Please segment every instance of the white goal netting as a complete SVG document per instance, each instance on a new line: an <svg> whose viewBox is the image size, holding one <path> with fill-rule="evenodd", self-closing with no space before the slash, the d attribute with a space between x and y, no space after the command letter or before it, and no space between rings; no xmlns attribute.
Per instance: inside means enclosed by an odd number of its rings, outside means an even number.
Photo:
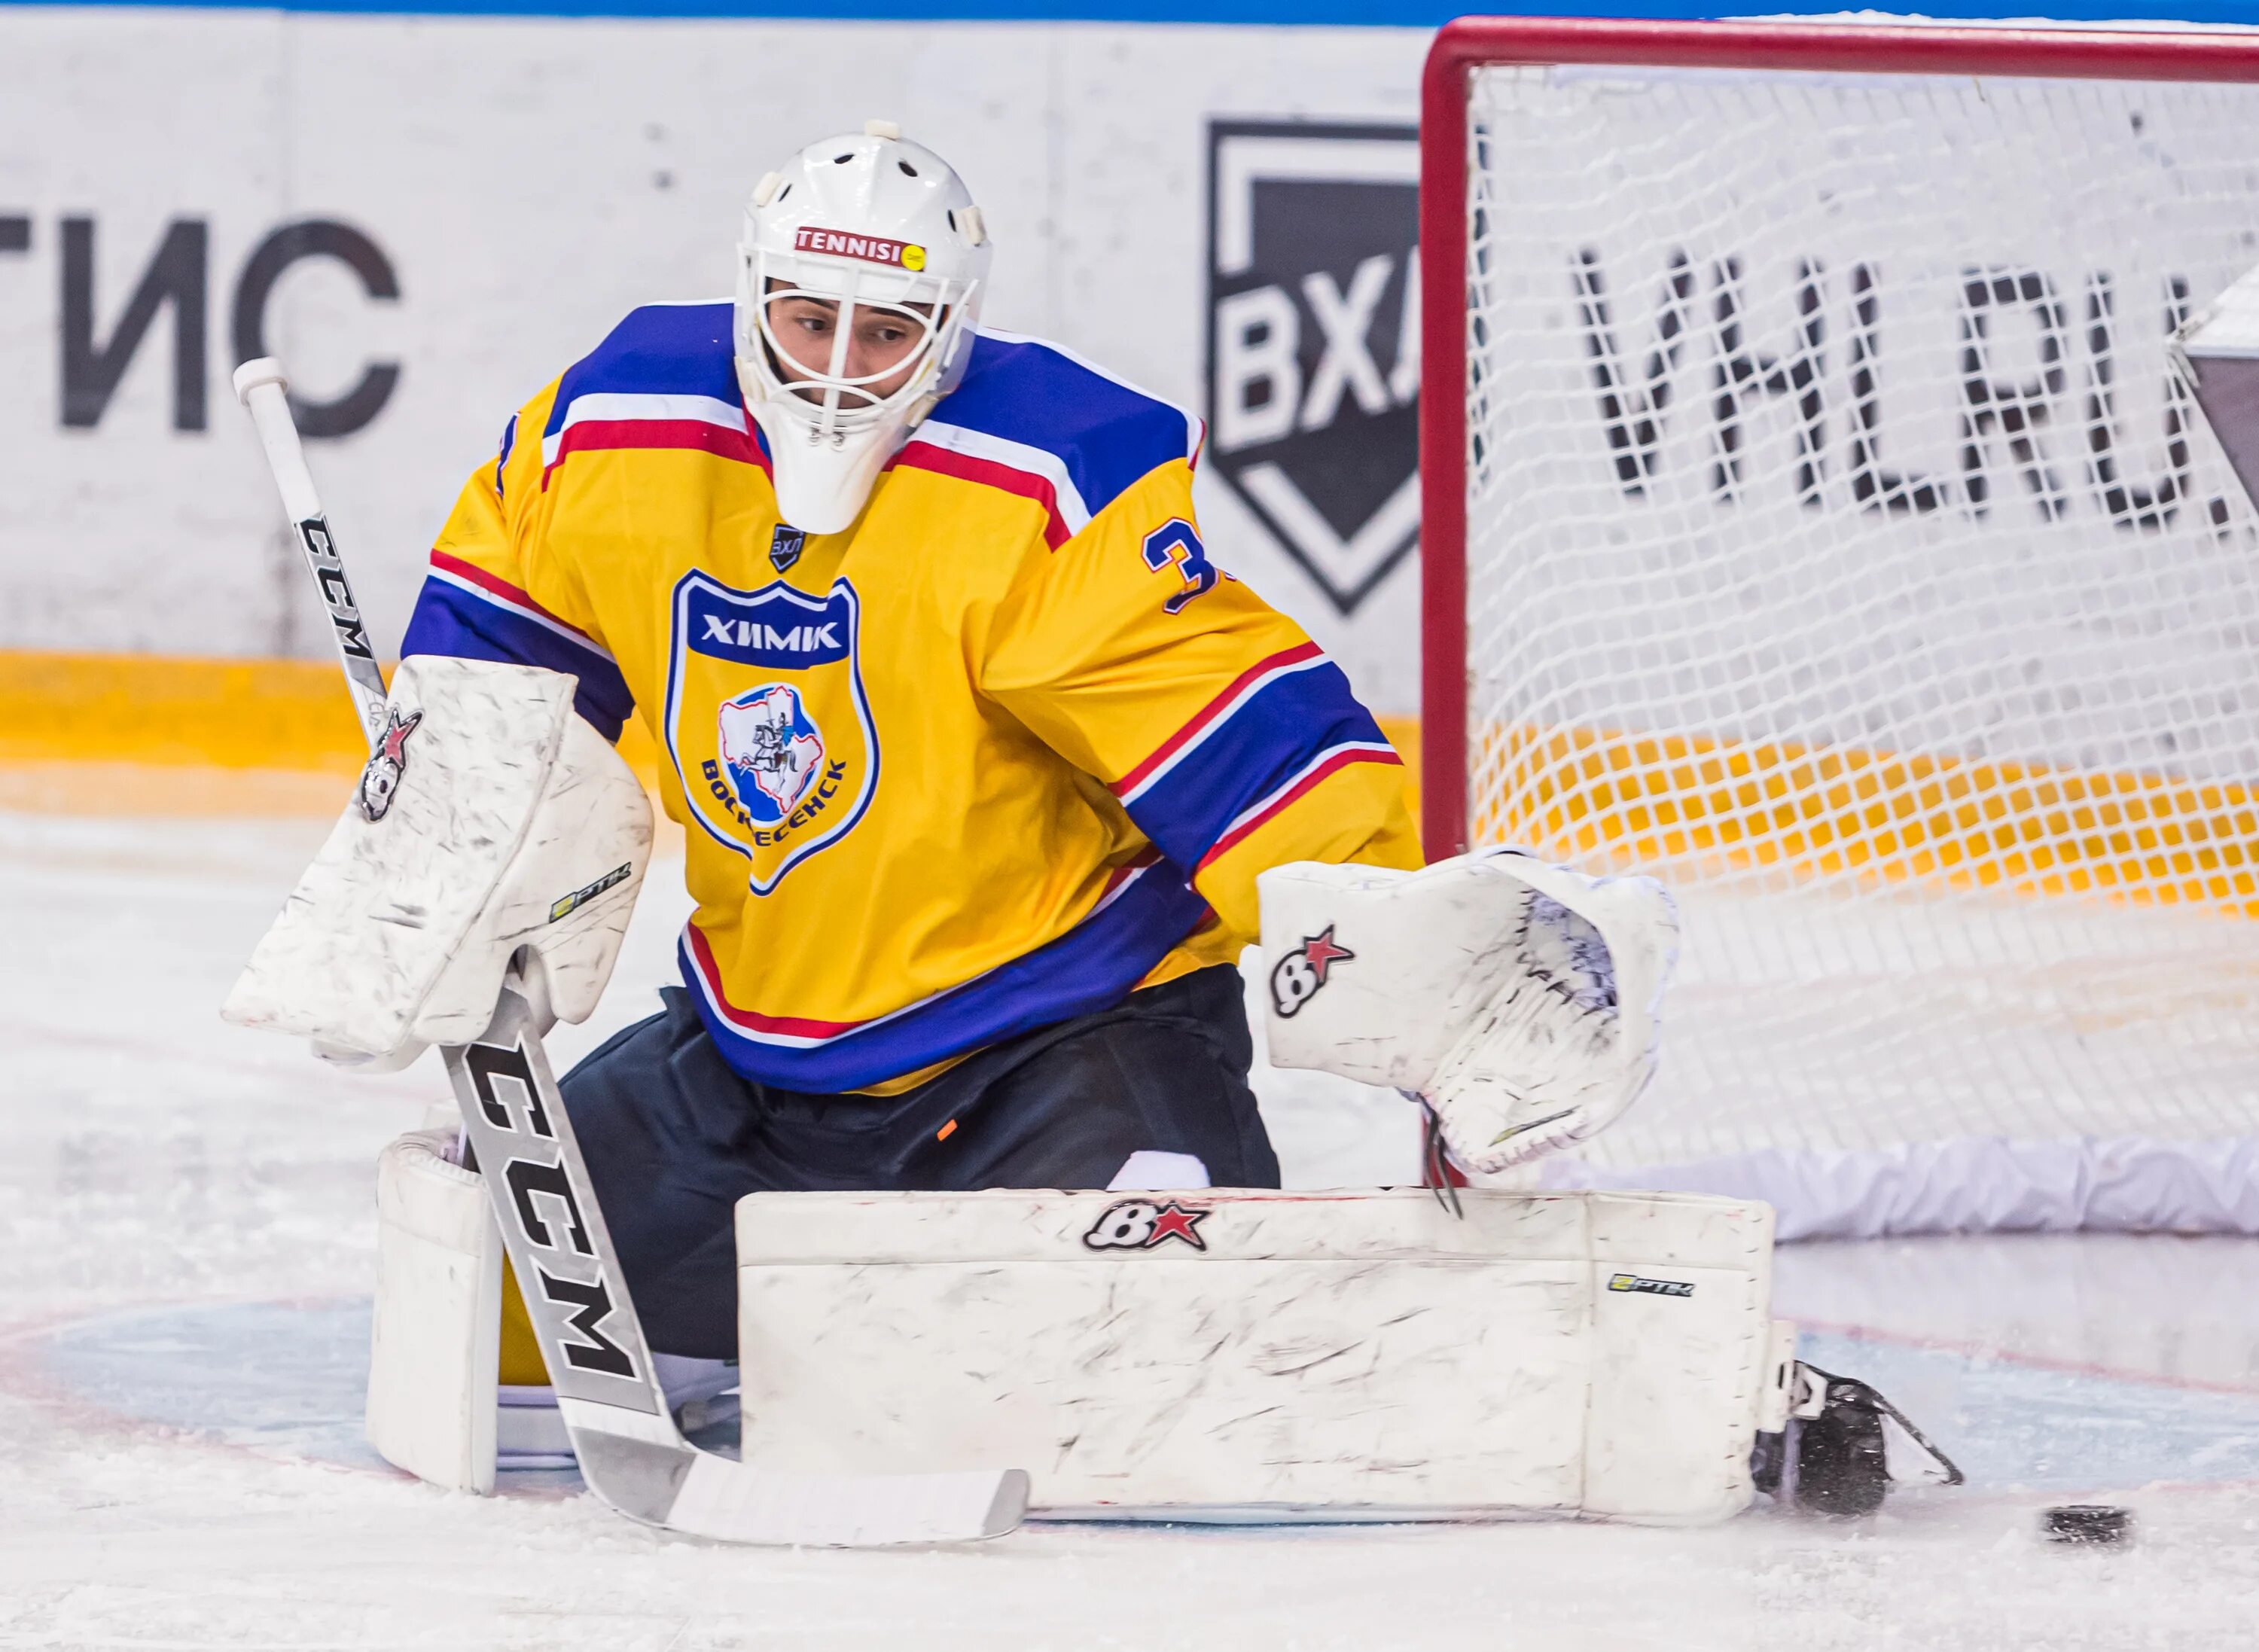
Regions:
<svg viewBox="0 0 2259 1652"><path fill-rule="evenodd" d="M1570 1174L1764 1193L1793 1233L2084 1224L2259 1228L2259 531L2214 438L2169 376L2168 333L2259 260L2259 87L1563 67L1480 70L1472 83L1468 580L1471 809L1476 842L1516 841L1585 867L1653 872L1680 896L1685 942L1657 1086Z"/></svg>

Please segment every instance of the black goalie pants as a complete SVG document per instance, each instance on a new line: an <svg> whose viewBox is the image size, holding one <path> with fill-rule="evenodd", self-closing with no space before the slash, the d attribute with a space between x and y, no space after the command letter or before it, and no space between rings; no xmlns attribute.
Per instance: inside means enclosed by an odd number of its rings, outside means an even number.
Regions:
<svg viewBox="0 0 2259 1652"><path fill-rule="evenodd" d="M749 1082L724 1063L683 989L664 988L661 1013L615 1036L561 1080L563 1095L647 1337L657 1351L716 1359L737 1355L734 1205L745 1193L766 1191L1106 1188L1137 1153L1170 1153L1198 1159L1209 1186L1276 1187L1279 1170L1246 1079L1252 1054L1236 970L1215 966L1132 994L1114 1008L1048 1026L986 1049L901 1096L820 1095Z"/></svg>

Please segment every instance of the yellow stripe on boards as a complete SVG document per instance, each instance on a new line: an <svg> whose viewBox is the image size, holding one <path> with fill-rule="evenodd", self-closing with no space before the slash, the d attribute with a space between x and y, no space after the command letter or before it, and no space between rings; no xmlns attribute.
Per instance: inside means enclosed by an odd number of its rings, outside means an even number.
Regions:
<svg viewBox="0 0 2259 1652"><path fill-rule="evenodd" d="M367 755L339 672L333 663L284 659L221 659L0 651L0 808L87 814L333 815L343 807ZM639 724L631 721L619 748L648 787L656 785L656 754Z"/></svg>
<svg viewBox="0 0 2259 1652"><path fill-rule="evenodd" d="M1775 868L1800 879L1856 877L2053 896L2096 894L2137 902L2201 906L2259 918L2259 795L2246 786L2002 761L1527 725L1492 730L1485 741L1482 794L1493 801L1476 822L1476 841L1523 843L1545 852L1643 865L1707 857L1742 869Z"/></svg>
<svg viewBox="0 0 2259 1652"><path fill-rule="evenodd" d="M1846 876L2201 906L2259 917L2259 791L2242 786L1987 760L1530 726L1493 732L1480 765L1495 803L1477 820L1478 841L1517 841L1550 851L1648 864L1703 856L1807 878ZM364 753L338 671L329 662L0 652L0 808L96 814L332 815L343 806ZM1416 812L1420 750L1416 719L1382 717L1383 731L1401 753ZM620 748L647 786L656 786L658 755L638 722L630 722Z"/></svg>
<svg viewBox="0 0 2259 1652"><path fill-rule="evenodd" d="M87 814L332 815L342 808L366 756L338 668L331 663L270 659L221 659L0 651L0 809ZM1401 755L1416 819L1420 748L1417 719L1382 717L1382 730ZM657 790L659 753L638 720L629 721L618 748L649 790Z"/></svg>
<svg viewBox="0 0 2259 1652"><path fill-rule="evenodd" d="M0 763L86 762L357 772L366 753L339 673L330 664L277 659L182 659L149 656L0 652Z"/></svg>

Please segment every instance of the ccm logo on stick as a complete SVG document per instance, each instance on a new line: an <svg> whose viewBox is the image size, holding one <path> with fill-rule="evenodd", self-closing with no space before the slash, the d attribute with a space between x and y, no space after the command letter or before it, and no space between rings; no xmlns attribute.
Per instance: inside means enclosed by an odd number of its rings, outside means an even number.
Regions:
<svg viewBox="0 0 2259 1652"><path fill-rule="evenodd" d="M540 1294L574 1335L560 1335L565 1358L574 1369L640 1382L644 1377L631 1349L607 1335L602 1327L616 1311L584 1215L581 1211L524 1046L475 1043L465 1048L463 1058L483 1121L518 1140L499 1168L482 1164L481 1173L499 1176L511 1195L510 1206L521 1236L532 1250L559 1259L574 1257L574 1272L595 1264L593 1280L562 1277L538 1260L533 1271Z"/></svg>

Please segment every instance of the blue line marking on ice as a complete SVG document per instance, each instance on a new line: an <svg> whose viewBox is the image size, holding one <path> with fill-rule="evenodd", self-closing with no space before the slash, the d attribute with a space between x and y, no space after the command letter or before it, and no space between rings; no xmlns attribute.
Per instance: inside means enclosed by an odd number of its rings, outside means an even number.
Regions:
<svg viewBox="0 0 2259 1652"><path fill-rule="evenodd" d="M78 1400L130 1422L175 1429L280 1460L306 1460L396 1474L367 1443L363 1430L373 1313L369 1298L183 1306L104 1314L50 1330L38 1339L35 1358L44 1375ZM581 1488L576 1469L506 1469L502 1487L539 1495ZM690 1434L692 1442L730 1456L737 1453L738 1421L733 1414Z"/></svg>
<svg viewBox="0 0 2259 1652"><path fill-rule="evenodd" d="M99 1409L134 1421L179 1428L267 1456L314 1460L380 1470L387 1467L363 1439L361 1423L368 1367L372 1303L357 1300L193 1305L116 1314L68 1324L46 1334L39 1363L54 1382Z"/></svg>
<svg viewBox="0 0 2259 1652"><path fill-rule="evenodd" d="M862 22L1058 22L1435 27L1455 17L1485 11L1440 0L296 0L281 7L246 7L238 0L0 0L0 6L77 4L411 16L482 16L783 19ZM2049 20L2071 22L2156 21L2206 24L2259 24L2259 0L2055 0L2045 11ZM1643 4L1611 4L1609 0L1561 0L1521 11L1499 7L1501 14L1706 19L1750 14L1762 9L1654 0ZM1919 10L1928 18L2009 20L2035 16L2035 8L2005 0L1932 0ZM1826 16L1845 8L1814 8L1775 15Z"/></svg>

